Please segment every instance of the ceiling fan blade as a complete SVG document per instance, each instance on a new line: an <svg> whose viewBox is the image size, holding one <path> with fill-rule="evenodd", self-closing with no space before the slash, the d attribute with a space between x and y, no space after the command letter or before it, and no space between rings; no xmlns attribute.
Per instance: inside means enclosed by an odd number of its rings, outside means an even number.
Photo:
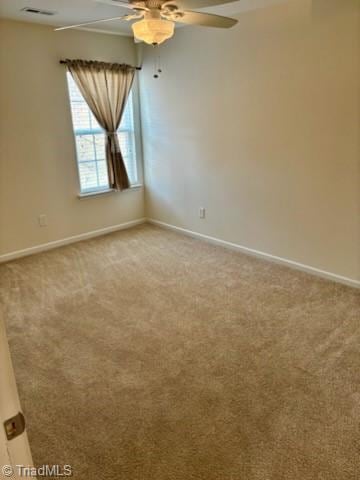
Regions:
<svg viewBox="0 0 360 480"><path fill-rule="evenodd" d="M178 6L180 10L191 10L195 9L196 10L208 7L216 6L221 5L228 3L232 3L236 0L173 0L175 1L170 0L166 0L165 4L174 4Z"/></svg>
<svg viewBox="0 0 360 480"><path fill-rule="evenodd" d="M185 11L181 17L174 19L174 21L181 23L195 25L210 27L223 28L229 28L235 25L239 21L232 18L211 14L189 11Z"/></svg>
<svg viewBox="0 0 360 480"><path fill-rule="evenodd" d="M135 8L146 9L144 0L129 0L128 2L125 0L96 0L97 3L105 4L113 6L121 7L126 8L133 9Z"/></svg>
<svg viewBox="0 0 360 480"><path fill-rule="evenodd" d="M59 31L69 29L91 25L99 23L111 21L116 20L126 20L126 18L132 15L123 15L125 16L121 16L104 19L88 22L72 25L55 28L55 31Z"/></svg>

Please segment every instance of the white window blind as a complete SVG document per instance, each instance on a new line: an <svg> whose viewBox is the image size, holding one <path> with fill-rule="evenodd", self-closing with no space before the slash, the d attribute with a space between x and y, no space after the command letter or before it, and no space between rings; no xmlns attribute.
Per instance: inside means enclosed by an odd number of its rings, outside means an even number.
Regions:
<svg viewBox="0 0 360 480"><path fill-rule="evenodd" d="M104 133L81 94L70 73L67 73L70 100L74 132L75 136L78 167L80 180L81 193L86 193L99 191L108 189L109 187L107 167L105 155L105 137ZM135 146L134 117L132 92L130 92L128 99L118 132L120 147L126 167L131 185L138 183L138 177Z"/></svg>

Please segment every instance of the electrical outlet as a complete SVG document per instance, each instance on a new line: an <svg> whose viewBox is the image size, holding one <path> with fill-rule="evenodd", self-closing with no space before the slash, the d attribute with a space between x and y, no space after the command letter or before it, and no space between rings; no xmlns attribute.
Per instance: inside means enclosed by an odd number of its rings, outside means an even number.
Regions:
<svg viewBox="0 0 360 480"><path fill-rule="evenodd" d="M40 214L38 218L39 224L40 227L44 227L47 226L48 222L47 224L47 216L44 214Z"/></svg>
<svg viewBox="0 0 360 480"><path fill-rule="evenodd" d="M204 207L201 207L199 210L199 218L201 219L205 219L205 216L206 212Z"/></svg>

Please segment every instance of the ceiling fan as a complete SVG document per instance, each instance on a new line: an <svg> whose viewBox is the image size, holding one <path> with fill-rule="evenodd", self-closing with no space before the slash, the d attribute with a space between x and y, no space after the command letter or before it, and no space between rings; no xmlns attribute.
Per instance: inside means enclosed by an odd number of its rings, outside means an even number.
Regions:
<svg viewBox="0 0 360 480"><path fill-rule="evenodd" d="M105 22L116 20L123 20L127 21L136 20L140 20L132 24L132 28L135 40L144 42L153 45L158 45L173 36L175 23L179 23L209 27L224 28L229 28L233 26L237 23L236 19L205 13L188 10L193 8L198 9L232 2L235 0L127 0L100 0L100 3L104 3L130 9L134 12L126 15L93 21L69 26L60 27L55 29L56 31L70 29Z"/></svg>

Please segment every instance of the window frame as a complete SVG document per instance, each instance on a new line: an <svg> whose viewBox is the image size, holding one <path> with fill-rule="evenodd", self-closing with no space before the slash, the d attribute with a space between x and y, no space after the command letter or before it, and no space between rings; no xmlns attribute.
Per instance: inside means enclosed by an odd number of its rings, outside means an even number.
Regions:
<svg viewBox="0 0 360 480"><path fill-rule="evenodd" d="M135 160L135 165L137 176L137 183L131 184L129 188L123 191L136 190L143 188L143 165L141 133L140 111L139 94L139 87L137 78L135 76L129 96L131 96L132 103L133 137L133 145ZM104 130L100 127L96 129L80 129L76 130L73 121L72 104L68 79L67 75L72 75L68 72L66 72L65 79L67 88L68 100L68 105L73 136L74 144L74 155L76 164L78 181L78 198L87 198L117 192L117 191L109 186L106 188L100 187L92 189L82 189L81 184L80 167L80 163L86 163L86 161L82 162L79 162L78 158L77 136L85 133L92 134L97 134L101 133L105 135ZM128 129L119 127L118 132L132 132ZM89 162L93 162L93 160L89 160Z"/></svg>

